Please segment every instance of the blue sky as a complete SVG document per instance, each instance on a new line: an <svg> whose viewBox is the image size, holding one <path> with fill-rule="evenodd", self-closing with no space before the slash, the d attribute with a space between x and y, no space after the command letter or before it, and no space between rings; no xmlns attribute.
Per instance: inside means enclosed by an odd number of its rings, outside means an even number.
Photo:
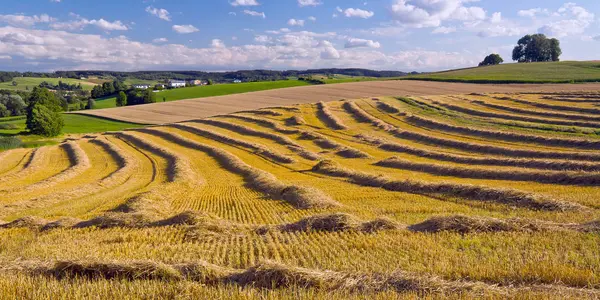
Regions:
<svg viewBox="0 0 600 300"><path fill-rule="evenodd" d="M357 67L383 70L432 71L476 65L488 53L499 53L509 62L512 48L521 36L531 33L543 33L561 40L563 51L562 60L585 60L600 59L600 1L592 0L573 2L550 0L515 1L479 0L217 0L210 1L122 0L87 1L74 0L25 0L4 2L0 8L0 70L47 71L76 69L131 70L208 70L217 71L260 68L269 69L299 69L333 67Z"/></svg>

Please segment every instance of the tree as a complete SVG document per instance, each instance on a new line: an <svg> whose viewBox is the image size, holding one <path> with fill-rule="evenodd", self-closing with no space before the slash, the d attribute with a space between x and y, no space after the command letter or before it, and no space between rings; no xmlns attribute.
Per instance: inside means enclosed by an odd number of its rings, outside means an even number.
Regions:
<svg viewBox="0 0 600 300"><path fill-rule="evenodd" d="M156 96L151 87L143 92L142 99L143 99L142 104L146 104L155 103L156 101Z"/></svg>
<svg viewBox="0 0 600 300"><path fill-rule="evenodd" d="M88 109L94 109L96 104L94 99L90 98L90 100L89 98L87 104L85 108Z"/></svg>
<svg viewBox="0 0 600 300"><path fill-rule="evenodd" d="M32 133L47 136L55 136L59 134L64 124L64 122L60 113L62 109L60 101L57 98L54 93L50 92L48 89L35 87L31 93L28 99L26 126Z"/></svg>
<svg viewBox="0 0 600 300"><path fill-rule="evenodd" d="M484 66L497 65L503 63L504 61L500 55L498 54L491 54L487 56L486 56L484 60L480 63L479 62L479 66Z"/></svg>
<svg viewBox="0 0 600 300"><path fill-rule="evenodd" d="M119 107L128 105L127 104L127 96L124 91L120 91L116 98L116 105Z"/></svg>
<svg viewBox="0 0 600 300"><path fill-rule="evenodd" d="M12 86L18 86L18 83L16 81L12 81Z"/></svg>
<svg viewBox="0 0 600 300"><path fill-rule="evenodd" d="M212 79L208 79L207 81L207 85L213 85L213 80Z"/></svg>
<svg viewBox="0 0 600 300"><path fill-rule="evenodd" d="M4 104L0 103L0 117L7 117L11 116L11 113Z"/></svg>
<svg viewBox="0 0 600 300"><path fill-rule="evenodd" d="M51 137L56 136L60 134L63 126L64 126L64 122L61 115L57 112L52 110L46 106L39 103L35 103L31 109L31 120L28 124L28 128L32 133L44 136ZM28 119L29 122L29 116Z"/></svg>
<svg viewBox="0 0 600 300"><path fill-rule="evenodd" d="M518 45L513 50L512 59L520 63L525 62L535 62L558 61L562 51L560 47L560 42L556 39L549 39L543 34L534 34L532 35L527 35L523 37L518 41Z"/></svg>
<svg viewBox="0 0 600 300"><path fill-rule="evenodd" d="M10 112L10 115L15 116L19 116L25 114L26 104L24 100L18 95L0 95L0 104L4 105L6 109Z"/></svg>

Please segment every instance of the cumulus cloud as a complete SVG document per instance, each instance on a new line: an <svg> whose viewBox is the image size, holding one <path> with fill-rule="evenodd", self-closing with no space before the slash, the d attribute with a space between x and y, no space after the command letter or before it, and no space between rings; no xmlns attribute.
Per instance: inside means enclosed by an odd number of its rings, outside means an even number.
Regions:
<svg viewBox="0 0 600 300"><path fill-rule="evenodd" d="M192 25L173 25L172 28L175 32L182 34L187 34L197 32L199 31L199 29Z"/></svg>
<svg viewBox="0 0 600 300"><path fill-rule="evenodd" d="M229 3L233 6L256 6L261 5L255 0L234 0L236 1L232 1Z"/></svg>
<svg viewBox="0 0 600 300"><path fill-rule="evenodd" d="M13 26L28 26L26 27L32 26L38 23L48 23L56 21L56 19L51 17L46 14L39 15L41 16L35 15L31 16L21 15L0 15L0 23L6 23Z"/></svg>
<svg viewBox="0 0 600 300"><path fill-rule="evenodd" d="M266 14L264 12L260 12L249 10L243 10L244 14L256 17L262 17L263 19L266 18Z"/></svg>
<svg viewBox="0 0 600 300"><path fill-rule="evenodd" d="M522 17L528 17L532 18L540 14L549 14L549 12L547 9L537 8L533 8L531 9L523 10L519 10L517 14Z"/></svg>
<svg viewBox="0 0 600 300"><path fill-rule="evenodd" d="M317 18L313 16L311 16L307 18L309 20L313 22L316 22L317 20Z"/></svg>
<svg viewBox="0 0 600 300"><path fill-rule="evenodd" d="M394 19L404 25L415 27L437 27L441 25L443 21L449 20L472 21L486 19L486 12L481 7L473 6L465 6L464 4L474 1L468 0L396 0L391 7L391 12Z"/></svg>
<svg viewBox="0 0 600 300"><path fill-rule="evenodd" d="M154 41L152 42L157 43L164 43L168 42L168 39L166 38L157 38L152 40Z"/></svg>
<svg viewBox="0 0 600 300"><path fill-rule="evenodd" d="M379 42L376 42L372 40L353 38L351 38L346 41L344 48L357 48L361 47L376 48L380 48L381 46Z"/></svg>
<svg viewBox="0 0 600 300"><path fill-rule="evenodd" d="M225 48L225 45L223 41L219 39L213 39L211 42L211 47L216 48Z"/></svg>
<svg viewBox="0 0 600 300"><path fill-rule="evenodd" d="M105 31L125 31L129 29L125 24L118 20L113 22L102 19L95 20L95 19L90 20L76 15L77 19L76 20L65 22L58 22L50 24L51 28L59 30L66 30L71 31L78 30L82 30L86 27L91 25Z"/></svg>
<svg viewBox="0 0 600 300"><path fill-rule="evenodd" d="M352 8L347 8L349 9L344 10L344 15L347 17L356 17L366 19L370 18L374 16L374 12L365 10Z"/></svg>
<svg viewBox="0 0 600 300"><path fill-rule="evenodd" d="M300 7L311 6L317 6L323 4L321 1L317 0L298 0L298 4Z"/></svg>
<svg viewBox="0 0 600 300"><path fill-rule="evenodd" d="M171 21L170 13L165 9L152 7L153 6L150 6L146 7L145 11L152 15L153 15L163 20L167 21Z"/></svg>
<svg viewBox="0 0 600 300"><path fill-rule="evenodd" d="M551 22L539 28L538 32L551 36L558 37L564 37L564 36L581 34L594 22L595 14L590 12L584 8L574 3L566 3L560 8L558 10L554 15L561 17L563 19Z"/></svg>
<svg viewBox="0 0 600 300"><path fill-rule="evenodd" d="M305 21L303 20L293 19L291 19L286 23L290 26L296 26L303 27L305 23Z"/></svg>
<svg viewBox="0 0 600 300"><path fill-rule="evenodd" d="M275 36L257 36L253 43L237 46L229 46L215 40L206 48L195 48L177 44L163 44L145 43L131 40L124 36L112 37L52 30L44 30L10 27L0 27L0 57L10 56L13 60L7 60L7 65L12 62L36 64L40 70L99 69L124 70L145 70L149 69L180 70L195 68L211 70L226 70L248 68L283 69L300 69L324 67L353 67L379 69L420 70L424 71L468 66L475 64L472 53L417 50L411 50L387 53L368 46L376 43L363 43L368 47L344 48L340 49L332 42L340 38L335 32L318 33L306 31L296 32L281 32Z"/></svg>

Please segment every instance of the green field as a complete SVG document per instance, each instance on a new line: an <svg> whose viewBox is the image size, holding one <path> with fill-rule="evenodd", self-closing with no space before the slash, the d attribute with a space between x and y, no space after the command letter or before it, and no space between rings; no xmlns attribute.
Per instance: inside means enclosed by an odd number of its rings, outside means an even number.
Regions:
<svg viewBox="0 0 600 300"><path fill-rule="evenodd" d="M60 81L70 84L76 84L81 83L84 90L91 90L95 84L91 82L84 80L75 79L67 78L49 78L27 77L16 77L12 80L18 83L16 87L12 85L12 81L0 83L0 89L13 90L27 90L28 87L30 91L35 87L39 86L43 81L56 85Z"/></svg>
<svg viewBox="0 0 600 300"><path fill-rule="evenodd" d="M584 82L593 82L600 81L600 61L565 61L563 62L523 63L500 64L502 65L453 70L442 72L411 76L404 78L411 80L426 80L481 83L561 83Z"/></svg>
<svg viewBox="0 0 600 300"><path fill-rule="evenodd" d="M203 86L166 90L156 93L157 101L162 102L164 97L168 101L173 101L187 99L200 98L233 94L284 88L309 85L307 82L296 80L284 80L280 81L256 82L233 84L217 84L209 86ZM95 108L98 109L116 107L116 97L109 97L111 98L97 99Z"/></svg>
<svg viewBox="0 0 600 300"><path fill-rule="evenodd" d="M62 114L65 124L63 130L63 134L78 134L93 133L111 131L117 131L129 128L136 128L144 126L142 125L105 119L97 117L74 114ZM26 147L37 147L42 145L58 143L65 137L52 138L48 138L35 135L24 134L26 125L26 120L24 116L16 117L0 118L0 137L5 137L16 136L20 138Z"/></svg>

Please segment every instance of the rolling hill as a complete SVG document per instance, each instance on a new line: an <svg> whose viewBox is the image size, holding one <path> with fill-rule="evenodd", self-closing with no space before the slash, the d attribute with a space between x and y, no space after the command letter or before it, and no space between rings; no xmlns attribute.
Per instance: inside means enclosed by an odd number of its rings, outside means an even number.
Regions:
<svg viewBox="0 0 600 300"><path fill-rule="evenodd" d="M416 80L427 80L457 82L484 83L567 83L590 82L600 82L600 61L565 61L563 62L521 63L519 64L515 63L492 66L479 67L424 74L409 76L403 79Z"/></svg>

